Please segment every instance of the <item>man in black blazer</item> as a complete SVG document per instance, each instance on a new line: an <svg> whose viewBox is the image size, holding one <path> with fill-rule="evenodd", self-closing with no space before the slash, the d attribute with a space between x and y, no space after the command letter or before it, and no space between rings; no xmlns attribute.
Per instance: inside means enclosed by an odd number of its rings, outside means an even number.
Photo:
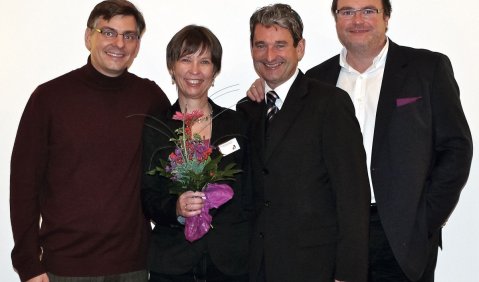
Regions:
<svg viewBox="0 0 479 282"><path fill-rule="evenodd" d="M390 0L333 0L332 12L336 22L337 34L344 48L340 54L309 70L305 75L339 87L350 94L356 109L356 114L362 129L364 144L368 157L369 172L373 190L370 222L369 281L433 281L441 235L441 229L457 204L460 193L468 178L472 157L472 137L459 100L459 91L449 59L443 54L400 46L386 37L386 32L391 10Z"/></svg>
<svg viewBox="0 0 479 282"><path fill-rule="evenodd" d="M239 102L237 108L249 120L250 128L249 137L252 143L252 165L256 218L252 240L251 281L298 282L321 281L365 281L367 276L367 248L370 192L366 166L366 160L359 126L354 115L354 108L348 95L340 89L305 77L297 67L304 54L305 42L302 36L302 23L298 14L287 5L278 4L260 8L250 18L251 38L251 49L255 70L266 82L266 90L275 90L277 97L273 106L277 112L271 119L267 103L257 103L246 98Z"/></svg>

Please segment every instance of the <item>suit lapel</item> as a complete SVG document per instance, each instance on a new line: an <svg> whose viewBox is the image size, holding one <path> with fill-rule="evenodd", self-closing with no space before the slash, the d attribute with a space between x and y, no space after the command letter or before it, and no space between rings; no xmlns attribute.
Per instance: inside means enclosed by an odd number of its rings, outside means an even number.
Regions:
<svg viewBox="0 0 479 282"><path fill-rule="evenodd" d="M341 66L339 64L339 54L332 59L332 62L336 62L333 64L329 64L327 67L326 71L324 71L321 80L322 81L331 85L336 86L339 76L341 70Z"/></svg>
<svg viewBox="0 0 479 282"><path fill-rule="evenodd" d="M266 103L264 102L258 103L246 98L238 102L241 103L240 107L242 112L248 116L250 121L249 136L251 145L254 149L254 154L264 165L264 152L265 130L266 108Z"/></svg>
<svg viewBox="0 0 479 282"><path fill-rule="evenodd" d="M372 158L374 158L378 147L384 142L385 136L388 129L391 116L396 107L395 100L402 91L407 68L407 61L401 60L405 57L401 53L401 47L390 40L389 42L389 46L380 94L377 109L374 136Z"/></svg>
<svg viewBox="0 0 479 282"><path fill-rule="evenodd" d="M268 128L269 139L264 147L265 151L264 159L266 163L273 153L284 138L288 131L295 122L296 118L302 111L303 105L303 98L307 93L307 82L302 72L300 72L289 90L285 100L281 109L275 116L273 121Z"/></svg>
<svg viewBox="0 0 479 282"><path fill-rule="evenodd" d="M256 112L258 116L255 120L257 121L255 125L254 126L254 130L257 134L254 136L253 145L254 143L257 147L257 152L264 152L265 148L265 135L266 113L266 103L263 102L259 104L261 105L256 107ZM262 153L264 154L259 154L264 165L265 160L264 155L266 154Z"/></svg>

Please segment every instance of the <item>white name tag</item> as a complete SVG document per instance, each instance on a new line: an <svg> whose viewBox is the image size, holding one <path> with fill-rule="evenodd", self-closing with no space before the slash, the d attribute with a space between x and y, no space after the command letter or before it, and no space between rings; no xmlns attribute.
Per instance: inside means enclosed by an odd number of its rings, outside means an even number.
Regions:
<svg viewBox="0 0 479 282"><path fill-rule="evenodd" d="M228 155L240 149L240 147L235 137L232 139L219 145L218 147L220 151L224 156L227 155Z"/></svg>

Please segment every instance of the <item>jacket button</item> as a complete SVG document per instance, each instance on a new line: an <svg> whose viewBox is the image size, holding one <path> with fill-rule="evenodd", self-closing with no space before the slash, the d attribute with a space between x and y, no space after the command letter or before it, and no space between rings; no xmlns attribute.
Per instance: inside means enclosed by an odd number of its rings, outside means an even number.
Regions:
<svg viewBox="0 0 479 282"><path fill-rule="evenodd" d="M264 238L264 234L261 232L260 231L259 236L260 238Z"/></svg>
<svg viewBox="0 0 479 282"><path fill-rule="evenodd" d="M268 175L269 173L268 169L264 168L262 171L263 176L264 175Z"/></svg>
<svg viewBox="0 0 479 282"><path fill-rule="evenodd" d="M264 204L265 207L270 207L271 202L269 201L265 201Z"/></svg>

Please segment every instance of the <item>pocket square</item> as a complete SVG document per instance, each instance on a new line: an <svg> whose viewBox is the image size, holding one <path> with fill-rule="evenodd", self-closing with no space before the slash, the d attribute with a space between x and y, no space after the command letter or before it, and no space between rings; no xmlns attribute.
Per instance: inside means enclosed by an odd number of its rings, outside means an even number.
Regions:
<svg viewBox="0 0 479 282"><path fill-rule="evenodd" d="M396 106L399 107L409 104L413 103L422 98L421 96L417 96L419 97L414 97L400 98L396 99Z"/></svg>

